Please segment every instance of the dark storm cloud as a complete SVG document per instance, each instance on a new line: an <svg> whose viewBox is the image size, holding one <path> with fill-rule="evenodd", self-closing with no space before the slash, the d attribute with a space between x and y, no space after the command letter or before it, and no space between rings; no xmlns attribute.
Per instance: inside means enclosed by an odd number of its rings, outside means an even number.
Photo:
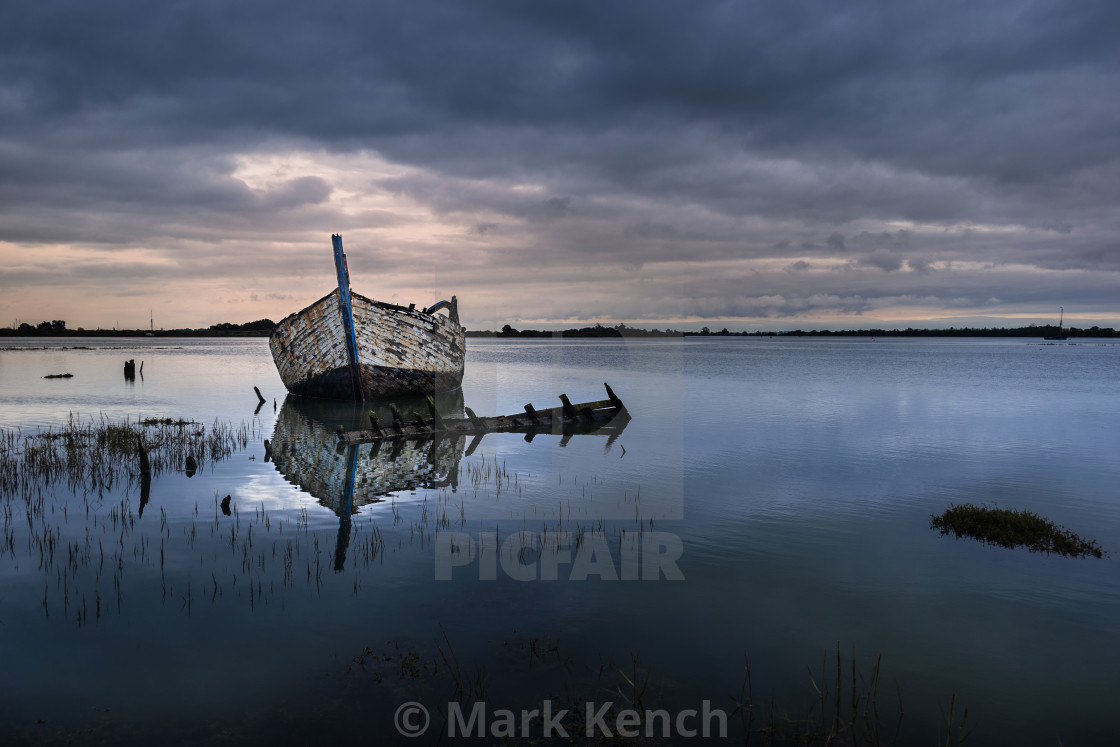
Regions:
<svg viewBox="0 0 1120 747"><path fill-rule="evenodd" d="M858 258L857 264L868 266L876 267L886 272L896 271L902 267L903 259L898 255L886 250L876 250L876 251Z"/></svg>
<svg viewBox="0 0 1120 747"><path fill-rule="evenodd" d="M269 241L399 218L385 214L343 215L330 201L338 186L319 176L299 175L258 190L236 178L236 156L298 149L338 154L367 151L413 169L370 185L417 202L461 227L465 245L475 253L454 278L503 285L501 272L487 275L479 257L563 276L568 265L625 267L637 284L660 263L689 259L694 277L672 276L677 289L664 288L665 313L784 313L829 308L863 312L875 298L921 298L926 306L999 299L1046 302L1090 290L1081 271L1120 271L1116 184L1120 184L1118 87L1120 7L1114 3L1002 2L815 3L329 2L46 2L7 7L0 29L0 240L27 245L81 243L106 249L148 246L182 258L179 269L195 278L230 269L219 241ZM964 277L944 270L954 265L1058 269L1047 296L1031 297L1018 274L995 269ZM617 287L589 303L605 315L636 307L647 292ZM774 272L725 284L730 260L776 260ZM301 254L278 249L269 272L289 261L303 273ZM714 288L722 295L690 305L686 291ZM862 271L876 288L841 287ZM388 251L380 259L401 267L408 257Z"/></svg>

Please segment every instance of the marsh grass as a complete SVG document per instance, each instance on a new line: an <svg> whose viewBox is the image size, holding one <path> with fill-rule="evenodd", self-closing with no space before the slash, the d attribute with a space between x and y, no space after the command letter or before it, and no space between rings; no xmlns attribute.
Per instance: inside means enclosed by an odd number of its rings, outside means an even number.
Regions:
<svg viewBox="0 0 1120 747"><path fill-rule="evenodd" d="M99 492L117 485L135 483L142 471L142 455L146 455L150 474L179 469L189 455L200 464L219 461L256 439L258 426L242 422L240 426L217 420L208 428L193 420L158 418L113 420L103 416L86 420L72 414L62 428L30 433L11 429L0 432L0 495L28 494L63 483L76 492Z"/></svg>
<svg viewBox="0 0 1120 747"><path fill-rule="evenodd" d="M414 544L424 553L439 531L457 525L466 529L472 507L492 510L497 501L542 488L534 476L518 475L496 458L482 459L464 473L465 491L426 490L420 500L406 504L386 503L389 513L375 509L311 527L309 505L296 501L290 509L272 510L221 490L189 508L191 463L201 470L258 439L259 422L236 426L220 421L209 427L192 420L165 418L71 418L63 427L44 430L0 429L0 559L36 593L45 619L100 623L107 614L146 614L140 605L154 600L161 606L179 606L187 617L202 604L247 604L253 610L321 594L343 584L358 597L367 573L379 573L388 556ZM635 554L652 522L641 517L613 522L570 519L571 505L534 504L528 511L515 500L508 508L516 529L497 519L490 534L479 522L479 553L502 553L505 538L521 534L515 548L543 558L562 553L565 545L591 543L618 558ZM593 484L609 496L613 493L596 476L565 475L561 480L575 492Z"/></svg>
<svg viewBox="0 0 1120 747"><path fill-rule="evenodd" d="M969 537L985 543L1008 548L1024 547L1033 552L1055 553L1069 557L1102 557L1106 554L1095 540L1088 540L1030 511L962 504L952 506L939 516L930 515L930 528L939 530L942 536L952 533L956 538Z"/></svg>

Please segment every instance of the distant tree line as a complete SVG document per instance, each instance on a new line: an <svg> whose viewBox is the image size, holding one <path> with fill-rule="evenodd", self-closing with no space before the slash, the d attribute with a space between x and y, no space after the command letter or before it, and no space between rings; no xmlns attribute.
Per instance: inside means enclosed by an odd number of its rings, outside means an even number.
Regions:
<svg viewBox="0 0 1120 747"><path fill-rule="evenodd" d="M812 330L733 332L726 327L716 332L705 326L700 331L650 330L632 327L622 324L607 326L600 324L588 327L559 330L519 330L506 323L500 331L467 331L467 337L522 338L563 337L567 338L642 337L731 336L776 337L820 336L851 337L1053 337L1062 334L1070 337L1101 338L1120 337L1120 333L1113 328L1096 326L1086 329L1075 327L1059 327L1055 325L1031 325L1013 328L994 328L952 327L945 329L898 328L888 329L877 328L853 330Z"/></svg>
<svg viewBox="0 0 1120 747"><path fill-rule="evenodd" d="M65 334L69 333L64 320L55 320L53 321L43 321L35 326L25 322L5 331L9 334L28 335L44 335Z"/></svg>
<svg viewBox="0 0 1120 747"><path fill-rule="evenodd" d="M661 330L649 330L631 327L621 323L612 327L596 324L592 327L587 327L553 331L543 330L518 330L506 323L499 332L489 331L467 331L466 336L471 337L524 338L560 337L571 338L666 337L680 337L684 334L679 331L669 329Z"/></svg>
<svg viewBox="0 0 1120 747"><path fill-rule="evenodd" d="M44 321L35 326L26 322L0 329L0 336L99 336L122 337L149 336L174 337L245 336L269 336L276 327L276 323L269 319L263 319L242 324L220 323L204 328L161 329L157 330L141 329L98 329L88 330L83 328L67 329L65 320Z"/></svg>
<svg viewBox="0 0 1120 747"><path fill-rule="evenodd" d="M209 331L221 333L252 332L260 333L264 336L270 335L275 329L276 323L269 319L263 319L242 324L221 323L209 326Z"/></svg>
<svg viewBox="0 0 1120 747"><path fill-rule="evenodd" d="M1052 337L1057 336L1101 338L1120 337L1120 333L1113 328L1096 326L1086 329L1075 327L1059 327L1055 325L1036 325L1032 324L1024 327L1008 328L992 328L954 327L938 329L909 328L903 329L896 328L888 330L879 328L852 330L798 330L775 332L730 332L725 328L718 332L713 332L706 327L699 332L684 332L685 336L823 336L850 337Z"/></svg>

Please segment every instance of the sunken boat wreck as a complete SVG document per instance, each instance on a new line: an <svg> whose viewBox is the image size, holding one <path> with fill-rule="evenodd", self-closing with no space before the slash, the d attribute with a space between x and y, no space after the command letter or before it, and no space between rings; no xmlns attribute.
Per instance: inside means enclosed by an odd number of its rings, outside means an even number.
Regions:
<svg viewBox="0 0 1120 747"><path fill-rule="evenodd" d="M351 520L363 506L389 501L399 491L449 488L453 493L458 489L461 459L471 456L490 433L519 433L531 444L537 436L559 435L562 448L574 435L607 437L604 448L608 451L629 424L630 416L608 386L608 400L572 405L575 414L565 414L566 406L540 411L528 406L523 414L480 418L464 405L460 390L431 397L412 397L377 403L363 415L362 408L339 401L288 396L280 410L267 456L287 481L310 494L339 517L339 528L333 560L336 572L345 567L351 532ZM367 417L374 426L382 420L393 425L375 430L346 430L360 426ZM427 405L433 414L427 421L415 412ZM402 409L409 413L410 423L400 414ZM469 417L458 417L465 409Z"/></svg>
<svg viewBox="0 0 1120 747"><path fill-rule="evenodd" d="M607 383L604 383L608 399L573 404L565 394L560 394L561 406L540 410L527 403L523 412L509 415L479 417L469 407L465 407L466 417L442 417L432 397L427 398L428 418L412 410L406 418L394 403L389 403L392 421L383 423L378 414L371 410L369 414L369 428L352 431L339 430L336 437L341 444L354 444L411 439L427 439L447 435L473 435L477 439L486 433L503 432L524 433L530 442L537 433L550 433L564 436L561 446L573 435L594 433L609 436L609 443L613 442L629 422L630 416L624 404Z"/></svg>
<svg viewBox="0 0 1120 747"><path fill-rule="evenodd" d="M465 327L460 325L456 296L426 308L406 307L378 301L351 292L348 269L340 235L332 235L338 288L304 309L281 319L268 342L282 381L290 393L304 396L358 401L448 391L461 385L465 359Z"/></svg>
<svg viewBox="0 0 1120 747"><path fill-rule="evenodd" d="M618 399L574 404L575 415L565 415L563 406L545 411L528 408L519 415L480 418L464 405L461 392L450 392L434 398L403 398L375 405L366 413L343 402L289 396L283 400L267 456L286 480L307 492L341 516L361 506L379 502L396 491L457 485L459 459L473 454L487 435L497 433L521 434L530 444L537 437L560 436L559 446L565 446L574 435L606 437L607 451L618 440L632 418ZM394 423L383 428L357 430L363 419L381 423L382 417ZM438 415L425 420L414 412L420 405L430 405ZM400 415L401 407L410 413L410 423ZM465 409L471 417L457 417ZM532 409L536 419L527 414Z"/></svg>

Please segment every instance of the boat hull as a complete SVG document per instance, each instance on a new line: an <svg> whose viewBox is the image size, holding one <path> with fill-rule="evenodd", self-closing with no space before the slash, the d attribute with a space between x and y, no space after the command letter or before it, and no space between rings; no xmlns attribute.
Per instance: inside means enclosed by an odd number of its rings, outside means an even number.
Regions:
<svg viewBox="0 0 1120 747"><path fill-rule="evenodd" d="M461 384L465 358L465 334L455 315L429 314L424 311L374 301L355 293L350 294L358 359L356 366L361 383L360 392L347 350L344 320L337 289L305 309L282 319L270 338L270 346L280 377L290 393L303 396L351 400L434 393L454 389Z"/></svg>

